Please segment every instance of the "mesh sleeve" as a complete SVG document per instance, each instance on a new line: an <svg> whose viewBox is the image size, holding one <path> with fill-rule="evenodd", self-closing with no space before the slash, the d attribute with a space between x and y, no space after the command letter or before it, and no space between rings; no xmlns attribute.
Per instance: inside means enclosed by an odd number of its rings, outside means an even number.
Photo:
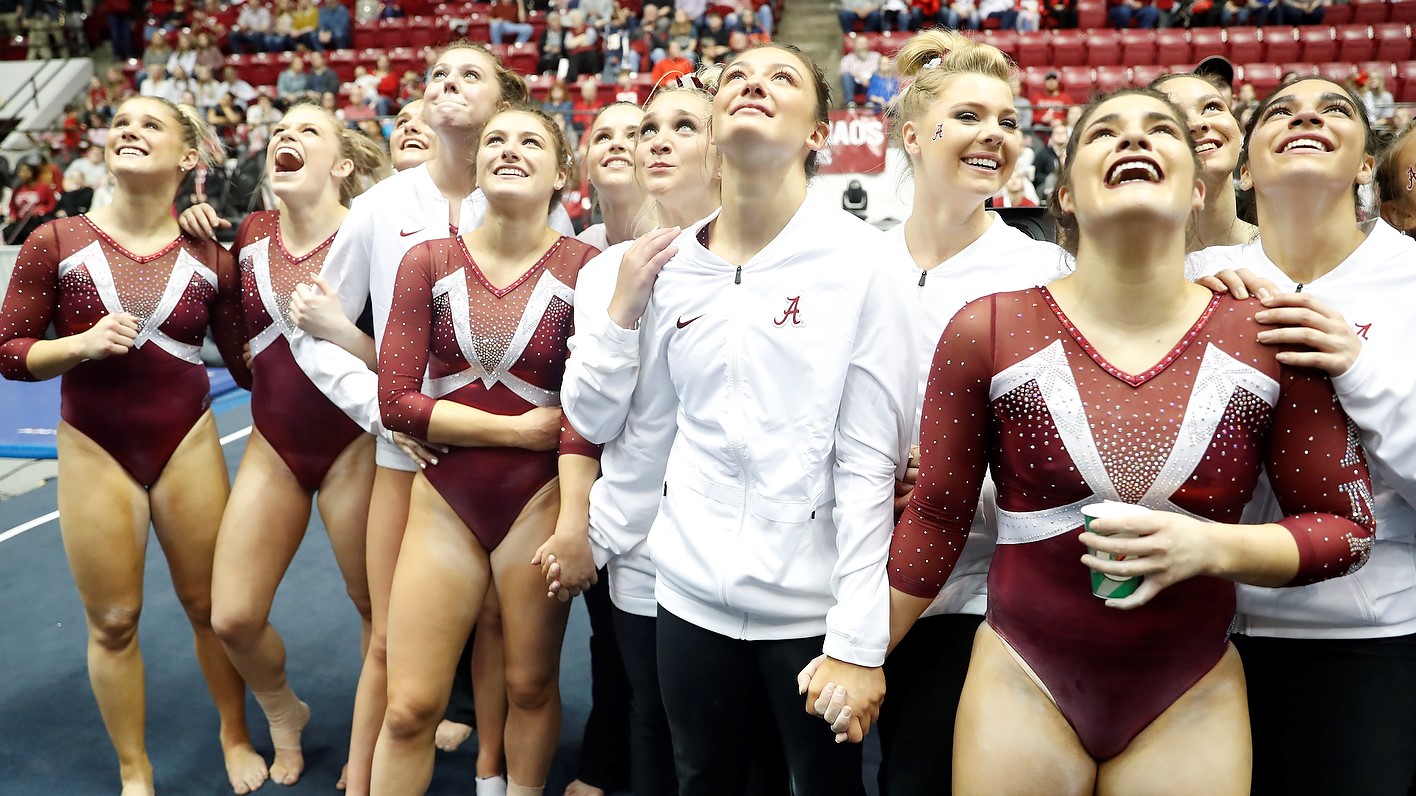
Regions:
<svg viewBox="0 0 1416 796"><path fill-rule="evenodd" d="M379 353L379 406L383 423L388 429L426 439L431 416L436 400L421 393L421 387L429 354L432 319L432 283L430 249L425 242L414 247L403 258L398 270L388 321Z"/></svg>
<svg viewBox="0 0 1416 796"><path fill-rule="evenodd" d="M0 312L0 374L8 379L30 381L36 380L28 369L27 360L30 349L43 337L55 313L58 297L58 266L61 256L53 223L40 226L29 236L19 254Z"/></svg>
<svg viewBox="0 0 1416 796"><path fill-rule="evenodd" d="M218 293L212 309L211 330L213 338L225 364L233 379L240 387L249 390L252 384L251 373L245 361L243 349L246 341L241 280L235 255L218 243L209 242L207 261L218 275Z"/></svg>

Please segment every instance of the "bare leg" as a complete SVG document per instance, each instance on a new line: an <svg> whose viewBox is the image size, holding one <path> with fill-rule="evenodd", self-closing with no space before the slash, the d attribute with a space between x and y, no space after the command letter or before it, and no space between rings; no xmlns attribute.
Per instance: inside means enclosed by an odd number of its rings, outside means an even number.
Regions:
<svg viewBox="0 0 1416 796"><path fill-rule="evenodd" d="M375 751L371 792L375 794L413 794L426 792L432 776L435 728L444 713L458 659L481 607L491 572L486 553L448 504L423 477L413 483L408 520L389 603L388 626L388 701L384 722Z"/></svg>
<svg viewBox="0 0 1416 796"><path fill-rule="evenodd" d="M367 529L374 470L374 437L365 435L349 445L337 459L327 474L316 496L319 513L326 527L335 559L345 583L346 590L361 618L361 657L367 653L371 632L371 612L367 564Z"/></svg>
<svg viewBox="0 0 1416 796"><path fill-rule="evenodd" d="M87 437L62 421L57 431L60 525L65 550L85 611L88 628L88 668L91 685L107 732L118 755L123 796L147 796L154 793L153 773L145 746L145 695L144 670L136 634L141 610L144 563L149 524L148 495L109 455Z"/></svg>
<svg viewBox="0 0 1416 796"><path fill-rule="evenodd" d="M1243 796L1250 792L1252 757L1244 672L1237 652L1232 645L1217 665L1145 729L1118 756L1102 764L1098 777L1097 795L1146 794L1150 796L1183 796L1202 793L1217 796Z"/></svg>
<svg viewBox="0 0 1416 796"><path fill-rule="evenodd" d="M958 709L955 727L953 758L953 792L959 796L1029 796L1043 793L1058 796L1091 796L1096 778L1096 765L1049 696L1036 683L994 631L986 623L980 627Z"/></svg>
<svg viewBox="0 0 1416 796"><path fill-rule="evenodd" d="M236 793L245 793L260 786L267 776L266 764L251 746L245 715L245 685L211 626L211 594L216 541L228 493L227 471L213 416L209 411L195 425L173 455L160 478L149 491L154 529L169 564L175 591L194 629L196 655L221 719L221 740L229 779Z"/></svg>
<svg viewBox="0 0 1416 796"><path fill-rule="evenodd" d="M553 533L560 505L558 481L553 480L530 500L505 539L492 553L493 580L501 602L505 643L508 708L505 732L510 742L506 748L509 794L518 785L534 789L543 787L555 752L561 720L561 704L558 683L560 655L570 604L546 596L545 582L539 567L530 564L536 550Z"/></svg>
<svg viewBox="0 0 1416 796"><path fill-rule="evenodd" d="M368 796L373 754L386 709L386 638L389 600L395 567L408 518L409 496L416 473L375 467L367 530L367 566L371 613L371 634L356 694L345 783L350 796Z"/></svg>
<svg viewBox="0 0 1416 796"><path fill-rule="evenodd" d="M477 622L477 633L473 650L472 671L474 702L478 725L478 751L476 763L476 777L481 778L503 775L504 746L507 715L507 692L503 628L500 604L495 587L489 584L484 604Z"/></svg>

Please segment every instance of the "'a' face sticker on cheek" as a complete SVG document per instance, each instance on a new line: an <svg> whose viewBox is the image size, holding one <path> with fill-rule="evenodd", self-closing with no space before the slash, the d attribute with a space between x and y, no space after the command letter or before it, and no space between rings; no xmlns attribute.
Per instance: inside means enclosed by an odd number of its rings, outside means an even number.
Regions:
<svg viewBox="0 0 1416 796"><path fill-rule="evenodd" d="M944 123L941 122L936 125L936 129L932 137L932 140L936 141L941 139L944 134Z"/></svg>
<svg viewBox="0 0 1416 796"><path fill-rule="evenodd" d="M1416 188L1416 167L1408 166L1407 171L1407 185L1406 190L1409 192Z"/></svg>

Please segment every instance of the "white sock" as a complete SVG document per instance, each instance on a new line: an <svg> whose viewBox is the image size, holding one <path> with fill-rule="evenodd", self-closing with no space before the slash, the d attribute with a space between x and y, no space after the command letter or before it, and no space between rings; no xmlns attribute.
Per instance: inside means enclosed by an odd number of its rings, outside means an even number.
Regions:
<svg viewBox="0 0 1416 796"><path fill-rule="evenodd" d="M520 785L514 781L507 777L506 796L543 796L545 788L544 784L540 786L533 787Z"/></svg>
<svg viewBox="0 0 1416 796"><path fill-rule="evenodd" d="M476 796L507 796L508 790L508 783L506 778L500 775L494 775L489 777L478 777L475 782L476 788L475 792Z"/></svg>

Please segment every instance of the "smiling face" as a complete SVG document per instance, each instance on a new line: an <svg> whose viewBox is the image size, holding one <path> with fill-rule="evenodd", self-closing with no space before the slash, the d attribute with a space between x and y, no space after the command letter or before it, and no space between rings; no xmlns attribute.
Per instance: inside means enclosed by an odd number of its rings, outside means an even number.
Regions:
<svg viewBox="0 0 1416 796"><path fill-rule="evenodd" d="M924 189L965 195L979 202L999 192L1016 164L1022 144L1013 96L1008 84L994 77L966 72L952 77L918 121L906 121L902 133L903 142L916 174L916 184L930 186Z"/></svg>
<svg viewBox="0 0 1416 796"><path fill-rule="evenodd" d="M1104 101L1083 118L1075 136L1072 153L1056 193L1062 211L1073 214L1084 238L1088 229L1108 224L1141 221L1150 229L1175 227L1182 235L1190 212L1203 208L1204 188L1183 121L1166 102L1142 93L1127 93Z"/></svg>
<svg viewBox="0 0 1416 796"><path fill-rule="evenodd" d="M640 183L655 200L662 204L672 204L699 196L708 189L713 173L712 164L717 158L707 130L711 105L706 97L692 91L671 91L658 96L647 109L640 126L635 154L636 170Z"/></svg>
<svg viewBox="0 0 1416 796"><path fill-rule="evenodd" d="M187 129L173 107L162 101L150 98L138 97L126 101L119 107L110 125L106 148L106 161L109 169L116 177L161 175L175 177L197 165L198 155L194 146L189 142Z"/></svg>
<svg viewBox="0 0 1416 796"><path fill-rule="evenodd" d="M829 130L825 117L826 104L829 100L818 87L811 66L795 53L769 45L749 50L738 56L723 72L713 105L712 135L714 143L728 161L751 158L756 155L772 159L775 155L799 157L804 160L827 145Z"/></svg>
<svg viewBox="0 0 1416 796"><path fill-rule="evenodd" d="M1206 80L1193 76L1176 76L1161 83L1156 87L1186 113L1186 121L1195 146L1195 152L1210 183L1217 184L1230 178L1239 159L1243 138L1237 119L1233 116L1221 91Z"/></svg>
<svg viewBox="0 0 1416 796"><path fill-rule="evenodd" d="M423 100L415 100L408 103L399 111L389 140L393 167L399 171L414 167L433 158L435 153L434 148L436 142L422 120Z"/></svg>
<svg viewBox="0 0 1416 796"><path fill-rule="evenodd" d="M634 150L640 124L645 112L632 104L615 104L603 111L595 118L589 134L586 160L590 183L600 192L623 190L634 186Z"/></svg>
<svg viewBox="0 0 1416 796"><path fill-rule="evenodd" d="M1374 159L1367 151L1368 129L1359 106L1341 86L1323 79L1305 79L1280 88L1257 111L1246 146L1247 158L1240 171L1240 187L1252 187L1260 194L1296 187L1324 185L1348 186L1369 183L1373 176Z"/></svg>
<svg viewBox="0 0 1416 796"><path fill-rule="evenodd" d="M339 183L352 171L352 162L341 156L338 130L327 112L307 105L296 105L273 128L267 151L267 172L273 192L287 203L297 199L303 202L314 203L320 200L322 191L329 190L337 200L339 193Z"/></svg>
<svg viewBox="0 0 1416 796"><path fill-rule="evenodd" d="M539 116L523 111L503 111L493 116L486 124L476 156L478 185L491 203L511 201L548 207L567 181L568 170L563 161L565 154L560 149L560 139Z"/></svg>
<svg viewBox="0 0 1416 796"><path fill-rule="evenodd" d="M427 86L424 92L424 120L435 134L454 131L475 131L481 127L495 110L501 99L501 91L496 75L496 65L490 56L478 49L460 47L450 49L441 54L428 76Z"/></svg>

